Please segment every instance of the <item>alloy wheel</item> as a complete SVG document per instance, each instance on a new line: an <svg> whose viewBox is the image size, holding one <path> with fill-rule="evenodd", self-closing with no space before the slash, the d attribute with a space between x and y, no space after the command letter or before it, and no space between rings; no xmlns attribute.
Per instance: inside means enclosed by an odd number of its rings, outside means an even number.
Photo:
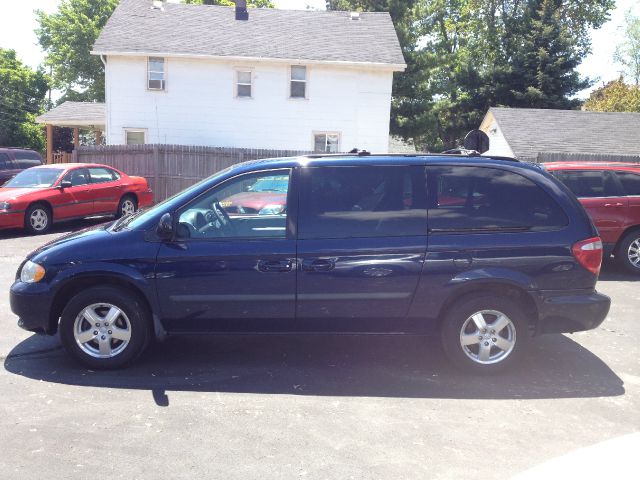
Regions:
<svg viewBox="0 0 640 480"><path fill-rule="evenodd" d="M97 303L85 307L77 316L74 323L73 334L77 344L83 352L95 358L112 358L121 353L127 346L131 339L131 323L123 310L110 303Z"/></svg>
<svg viewBox="0 0 640 480"><path fill-rule="evenodd" d="M509 317L503 313L495 310L481 310L469 316L463 324L460 333L460 344L466 356L476 363L485 365L499 363L513 352L516 342L516 330L515 326Z"/></svg>
<svg viewBox="0 0 640 480"><path fill-rule="evenodd" d="M636 238L631 242L627 251L627 255L629 263L636 268L640 268L640 238Z"/></svg>
<svg viewBox="0 0 640 480"><path fill-rule="evenodd" d="M46 229L49 222L49 218L47 213L44 209L40 208L35 208L32 212L29 218L30 226L36 231L42 231Z"/></svg>
<svg viewBox="0 0 640 480"><path fill-rule="evenodd" d="M121 210L121 215L124 216L130 215L134 213L135 213L136 208L134 202L130 199L126 198L122 203Z"/></svg>

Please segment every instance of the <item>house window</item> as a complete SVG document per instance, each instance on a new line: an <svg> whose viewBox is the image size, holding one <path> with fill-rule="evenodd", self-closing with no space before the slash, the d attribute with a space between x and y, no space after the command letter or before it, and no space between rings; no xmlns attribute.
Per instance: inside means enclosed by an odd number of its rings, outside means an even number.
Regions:
<svg viewBox="0 0 640 480"><path fill-rule="evenodd" d="M236 97L252 98L252 70L236 70Z"/></svg>
<svg viewBox="0 0 640 480"><path fill-rule="evenodd" d="M130 145L145 144L145 131L138 129L126 129L125 132L125 144Z"/></svg>
<svg viewBox="0 0 640 480"><path fill-rule="evenodd" d="M295 65L291 66L290 75L290 98L306 98L307 75L307 71L305 66L299 66Z"/></svg>
<svg viewBox="0 0 640 480"><path fill-rule="evenodd" d="M324 153L335 153L339 152L340 136L339 132L325 132L321 133L314 133L314 151Z"/></svg>
<svg viewBox="0 0 640 480"><path fill-rule="evenodd" d="M165 59L161 57L148 57L148 83L147 88L150 90L165 90Z"/></svg>

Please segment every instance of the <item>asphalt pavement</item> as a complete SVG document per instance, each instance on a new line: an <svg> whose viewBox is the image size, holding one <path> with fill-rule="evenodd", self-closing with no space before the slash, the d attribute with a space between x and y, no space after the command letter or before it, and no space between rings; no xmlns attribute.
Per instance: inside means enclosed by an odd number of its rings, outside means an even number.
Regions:
<svg viewBox="0 0 640 480"><path fill-rule="evenodd" d="M400 479L553 478L561 473L563 478L595 478L603 471L636 479L635 457L640 448L640 358L639 342L640 281L607 264L597 288L613 298L608 319L597 330L569 335L551 335L534 338L522 367L502 375L488 378L463 375L448 365L435 341L420 337L348 336L221 336L168 338L128 369L108 372L90 371L75 364L63 351L57 337L37 336L21 330L9 308L8 292L18 265L29 251L65 232L92 224L88 221L59 226L49 236L31 237L19 232L0 232L0 355L4 368L0 370L0 479L52 478L207 479L299 478L318 479Z"/></svg>

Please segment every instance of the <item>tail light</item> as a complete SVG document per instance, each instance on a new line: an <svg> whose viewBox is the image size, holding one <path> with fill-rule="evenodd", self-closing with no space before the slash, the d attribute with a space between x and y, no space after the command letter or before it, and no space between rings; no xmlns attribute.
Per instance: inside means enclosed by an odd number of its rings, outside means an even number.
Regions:
<svg viewBox="0 0 640 480"><path fill-rule="evenodd" d="M603 257L603 245L600 237L594 237L575 243L572 247L572 253L580 265L596 275L599 275Z"/></svg>

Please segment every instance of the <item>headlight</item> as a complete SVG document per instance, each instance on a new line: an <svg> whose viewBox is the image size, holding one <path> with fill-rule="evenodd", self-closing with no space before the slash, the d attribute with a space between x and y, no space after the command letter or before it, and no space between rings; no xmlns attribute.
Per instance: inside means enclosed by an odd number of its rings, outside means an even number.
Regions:
<svg viewBox="0 0 640 480"><path fill-rule="evenodd" d="M265 206L259 211L259 215L277 215L282 213L284 209L284 205L270 204Z"/></svg>
<svg viewBox="0 0 640 480"><path fill-rule="evenodd" d="M36 283L43 279L45 275L45 269L40 265L31 261L27 261L22 268L20 275L20 280L24 283Z"/></svg>
<svg viewBox="0 0 640 480"><path fill-rule="evenodd" d="M11 204L7 202L0 202L0 211L6 211L11 209Z"/></svg>

